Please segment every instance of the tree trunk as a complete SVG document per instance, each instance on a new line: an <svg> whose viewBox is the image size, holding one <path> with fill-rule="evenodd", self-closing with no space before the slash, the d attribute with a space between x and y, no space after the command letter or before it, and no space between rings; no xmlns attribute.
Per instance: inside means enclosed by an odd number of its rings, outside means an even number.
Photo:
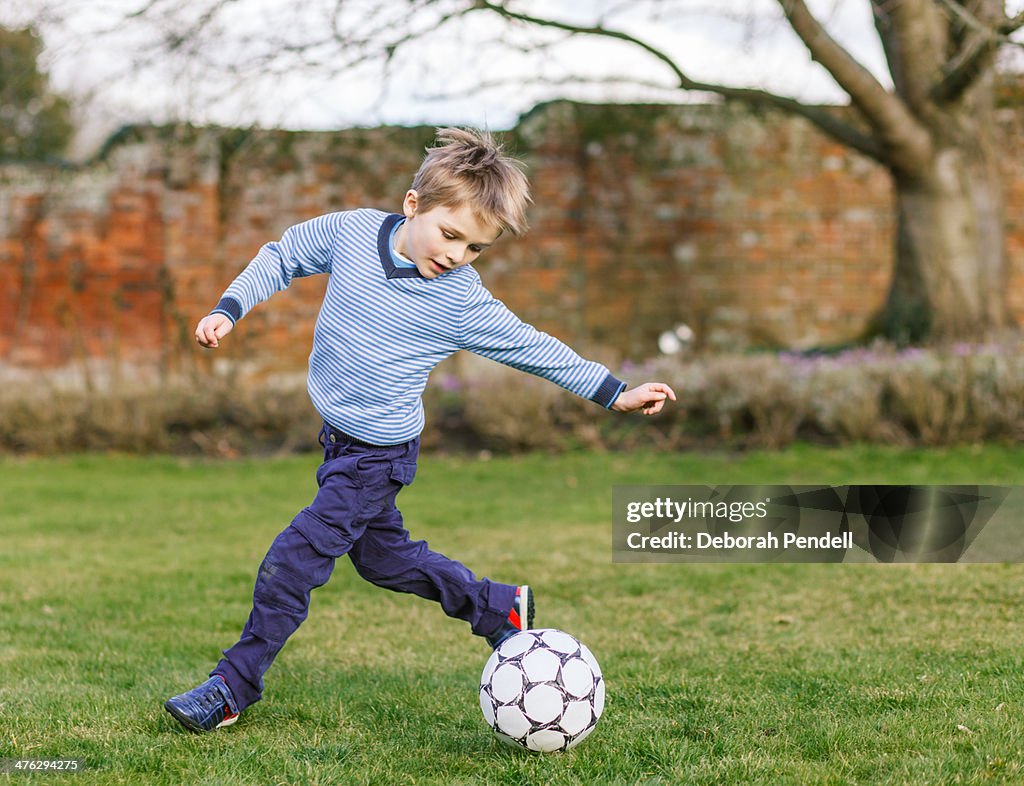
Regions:
<svg viewBox="0 0 1024 786"><path fill-rule="evenodd" d="M930 338L940 340L978 340L1010 324L1007 302L1008 272L1005 249L1005 200L997 156L989 128L975 119L958 118L949 126L969 127L974 137L951 140L937 149L923 172L893 172L897 218L894 272L887 301L877 323L880 333L901 343L914 342Z"/></svg>
<svg viewBox="0 0 1024 786"><path fill-rule="evenodd" d="M932 170L924 180L895 175L897 218L895 266L889 293L880 321L881 333L900 342L920 341L927 338L968 340L982 337L1009 324L1006 301L1007 269L1004 248L1004 201L997 175L990 175L984 162L967 160L963 150L948 149L937 153Z"/></svg>

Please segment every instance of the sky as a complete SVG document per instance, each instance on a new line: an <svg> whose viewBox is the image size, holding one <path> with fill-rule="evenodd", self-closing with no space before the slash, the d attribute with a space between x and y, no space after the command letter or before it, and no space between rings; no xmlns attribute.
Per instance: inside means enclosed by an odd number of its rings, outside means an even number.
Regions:
<svg viewBox="0 0 1024 786"><path fill-rule="evenodd" d="M628 44L529 29L511 30L492 15L476 12L429 32L441 13L459 4L459 0L414 0L422 9L409 15L407 0L17 0L8 0L0 9L0 25L37 25L48 47L43 58L55 88L75 97L83 133L78 147L86 147L126 122L185 120L197 123L319 129L386 124L470 124L499 130L513 126L519 116L540 101L561 97L598 101L702 101L709 97L671 90L672 73L653 57ZM512 7L586 24L603 15L608 27L623 30L664 50L694 79L765 88L811 102L845 103L844 95L822 68L811 63L803 45L780 19L777 0L517 0ZM873 28L868 0L809 0L812 11L842 43L888 87L883 54ZM159 45L169 30L184 30L213 5L223 8L189 52L186 45L170 56ZM424 35L399 48L385 67L381 43L411 30ZM355 66L347 63L361 54L353 38L368 38L368 60ZM126 22L125 17L146 6L148 14ZM338 30L345 41L335 40L331 31ZM619 83L592 83L613 78Z"/></svg>

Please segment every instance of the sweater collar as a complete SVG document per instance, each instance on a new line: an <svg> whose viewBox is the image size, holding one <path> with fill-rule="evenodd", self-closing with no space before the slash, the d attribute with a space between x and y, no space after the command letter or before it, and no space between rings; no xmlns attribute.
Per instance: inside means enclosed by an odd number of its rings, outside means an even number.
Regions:
<svg viewBox="0 0 1024 786"><path fill-rule="evenodd" d="M405 217L400 214L388 214L381 225L378 233L377 244L379 258L386 278L423 278L416 267L409 268L396 266L392 259L390 241L392 230Z"/></svg>

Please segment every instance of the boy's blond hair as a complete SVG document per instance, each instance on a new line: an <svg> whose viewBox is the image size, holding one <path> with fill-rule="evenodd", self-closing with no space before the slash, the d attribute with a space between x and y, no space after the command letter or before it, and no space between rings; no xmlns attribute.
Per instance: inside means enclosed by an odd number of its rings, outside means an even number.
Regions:
<svg viewBox="0 0 1024 786"><path fill-rule="evenodd" d="M520 236L527 232L526 209L531 200L528 183L520 161L503 153L503 147L486 131L448 127L436 129L436 146L428 148L426 155L413 180L412 187L418 193L418 210L424 212L439 206L455 208L468 204L480 220Z"/></svg>

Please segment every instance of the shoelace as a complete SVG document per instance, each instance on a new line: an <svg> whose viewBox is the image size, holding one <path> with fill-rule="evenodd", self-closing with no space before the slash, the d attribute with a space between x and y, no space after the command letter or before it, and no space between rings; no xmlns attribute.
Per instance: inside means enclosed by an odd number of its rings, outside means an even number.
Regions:
<svg viewBox="0 0 1024 786"><path fill-rule="evenodd" d="M211 689L200 696L199 701L204 710L210 710L220 706L225 706L226 703L221 695L219 690L215 687L211 687Z"/></svg>

